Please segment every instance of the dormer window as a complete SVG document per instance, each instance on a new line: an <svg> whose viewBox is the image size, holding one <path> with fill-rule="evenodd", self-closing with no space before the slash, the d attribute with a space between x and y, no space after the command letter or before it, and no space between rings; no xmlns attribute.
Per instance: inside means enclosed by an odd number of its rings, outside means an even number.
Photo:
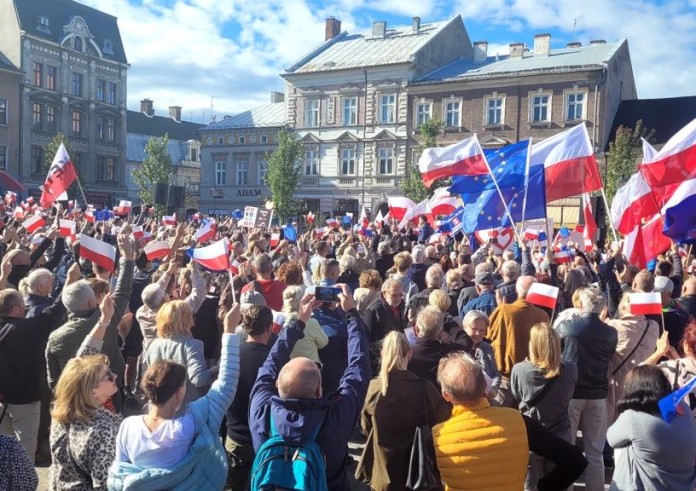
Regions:
<svg viewBox="0 0 696 491"><path fill-rule="evenodd" d="M81 37L76 35L75 35L73 39L73 48L74 50L79 52L83 52L83 41Z"/></svg>
<svg viewBox="0 0 696 491"><path fill-rule="evenodd" d="M50 34L50 29L48 16L42 15L37 17L37 30Z"/></svg>
<svg viewBox="0 0 696 491"><path fill-rule="evenodd" d="M102 51L106 54L110 54L113 55L113 49L112 42L107 39L103 41L103 47Z"/></svg>

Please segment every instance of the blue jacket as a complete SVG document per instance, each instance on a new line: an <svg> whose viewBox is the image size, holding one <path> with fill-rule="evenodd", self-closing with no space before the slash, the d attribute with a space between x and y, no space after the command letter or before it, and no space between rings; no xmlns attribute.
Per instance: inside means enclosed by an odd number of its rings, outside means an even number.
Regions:
<svg viewBox="0 0 696 491"><path fill-rule="evenodd" d="M187 405L187 410L193 415L196 427L195 437L188 454L182 461L172 468L144 469L125 462L114 462L109 472L108 487L109 491L168 490L222 490L227 479L228 467L227 458L219 433L222 420L236 393L239 374L239 353L240 339L238 335L224 334L222 340L222 350L219 375L206 395Z"/></svg>
<svg viewBox="0 0 696 491"><path fill-rule="evenodd" d="M356 309L347 312L348 350L349 363L341 379L339 389L332 394L326 394L320 399L281 399L277 394L276 381L281 368L289 361L291 352L296 342L303 337L304 323L296 319L286 324L259 373L251 395L249 414L249 425L255 452L270 436L269 422L272 415L278 431L287 441L301 441L309 436L324 417L324 422L316 440L325 456L328 485L330 490L349 490L346 473L348 453L348 441L363 405L370 380L370 366L364 325Z"/></svg>
<svg viewBox="0 0 696 491"><path fill-rule="evenodd" d="M470 301L462 307L461 315L462 319L469 311L476 310L482 311L484 313L489 316L497 308L497 303L494 291L489 290L485 290L476 298Z"/></svg>

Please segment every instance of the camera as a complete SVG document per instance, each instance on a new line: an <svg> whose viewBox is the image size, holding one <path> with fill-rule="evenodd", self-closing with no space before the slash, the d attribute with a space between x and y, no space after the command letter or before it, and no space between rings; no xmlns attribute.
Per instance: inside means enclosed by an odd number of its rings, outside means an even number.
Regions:
<svg viewBox="0 0 696 491"><path fill-rule="evenodd" d="M342 292L341 288L335 287L327 287L317 286L315 292L315 299L326 302L338 302L338 294Z"/></svg>

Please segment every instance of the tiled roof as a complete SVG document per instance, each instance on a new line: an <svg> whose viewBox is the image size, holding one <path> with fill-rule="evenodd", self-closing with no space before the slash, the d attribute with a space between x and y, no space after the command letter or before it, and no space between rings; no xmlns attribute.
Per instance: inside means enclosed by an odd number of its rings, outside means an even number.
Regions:
<svg viewBox="0 0 696 491"><path fill-rule="evenodd" d="M104 58L127 63L126 56L117 22L117 18L73 0L14 0L21 28L33 36L47 39L59 43L64 36L63 28L73 16L79 16L84 19L90 32L95 38L95 42L102 49L104 39L111 40L113 54L104 53ZM49 21L50 34L37 29L39 16L46 16Z"/></svg>
<svg viewBox="0 0 696 491"><path fill-rule="evenodd" d="M475 63L470 59L459 59L414 81L414 83L427 83L474 78L496 77L519 74L525 72L546 72L576 70L601 67L603 63L609 61L626 41L622 40L616 43L597 44L571 48L551 49L549 56L534 56L533 52L526 52L522 58L510 58L508 54L497 56L488 56L485 62Z"/></svg>
<svg viewBox="0 0 696 491"><path fill-rule="evenodd" d="M141 112L128 110L127 113L127 133L132 134L163 137L166 133L171 140L180 140L185 141L198 138L198 130L202 128L201 124L183 121L178 122L170 117L158 116L150 117Z"/></svg>
<svg viewBox="0 0 696 491"><path fill-rule="evenodd" d="M285 105L283 102L266 104L231 116L226 116L221 120L200 129L205 130L211 130L241 128L268 127L281 127L286 125L286 116Z"/></svg>
<svg viewBox="0 0 696 491"><path fill-rule="evenodd" d="M127 134L126 149L126 159L129 161L142 162L145 158L145 148L149 140L154 137L148 135L132 134ZM188 157L188 144L184 141L170 139L168 142L168 152L175 166Z"/></svg>
<svg viewBox="0 0 696 491"><path fill-rule="evenodd" d="M429 41L443 28L448 24L458 18L458 16L447 21L425 24L421 24L418 34L413 34L411 25L404 27L388 28L384 37L373 37L371 32L356 34L342 33L313 50L287 69L286 73L302 73L321 72L346 69L407 63L411 61L413 55Z"/></svg>
<svg viewBox="0 0 696 491"><path fill-rule="evenodd" d="M655 130L654 139L650 142L657 146L665 143L682 128L696 118L696 95L687 97L663 98L658 99L626 100L621 102L617 111L610 134L609 141L614 141L617 128L621 125L634 129L638 120L643 120L644 127L650 130Z"/></svg>

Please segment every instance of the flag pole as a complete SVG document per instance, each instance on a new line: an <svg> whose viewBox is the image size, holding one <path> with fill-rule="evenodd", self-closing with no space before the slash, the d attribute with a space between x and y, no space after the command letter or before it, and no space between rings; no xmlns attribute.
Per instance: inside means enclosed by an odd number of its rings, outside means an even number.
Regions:
<svg viewBox="0 0 696 491"><path fill-rule="evenodd" d="M520 241L520 236L516 228L516 225L508 208L507 203L498 184L487 160L484 153L482 151L482 157L484 162L496 188L496 189L505 209L505 213L506 213L511 223L512 227L511 227L515 235L518 242Z"/></svg>
<svg viewBox="0 0 696 491"><path fill-rule="evenodd" d="M618 237L615 229L611 220L611 210L608 204L608 203L603 185L601 188L601 194L605 205L605 209L606 211L609 215L609 223L614 239L614 241L618 242Z"/></svg>
<svg viewBox="0 0 696 491"><path fill-rule="evenodd" d="M522 228L524 225L526 214L527 197L528 189L529 178L530 166L530 158L531 152L532 140L530 137L529 141L527 153L525 174L524 193L522 211Z"/></svg>

